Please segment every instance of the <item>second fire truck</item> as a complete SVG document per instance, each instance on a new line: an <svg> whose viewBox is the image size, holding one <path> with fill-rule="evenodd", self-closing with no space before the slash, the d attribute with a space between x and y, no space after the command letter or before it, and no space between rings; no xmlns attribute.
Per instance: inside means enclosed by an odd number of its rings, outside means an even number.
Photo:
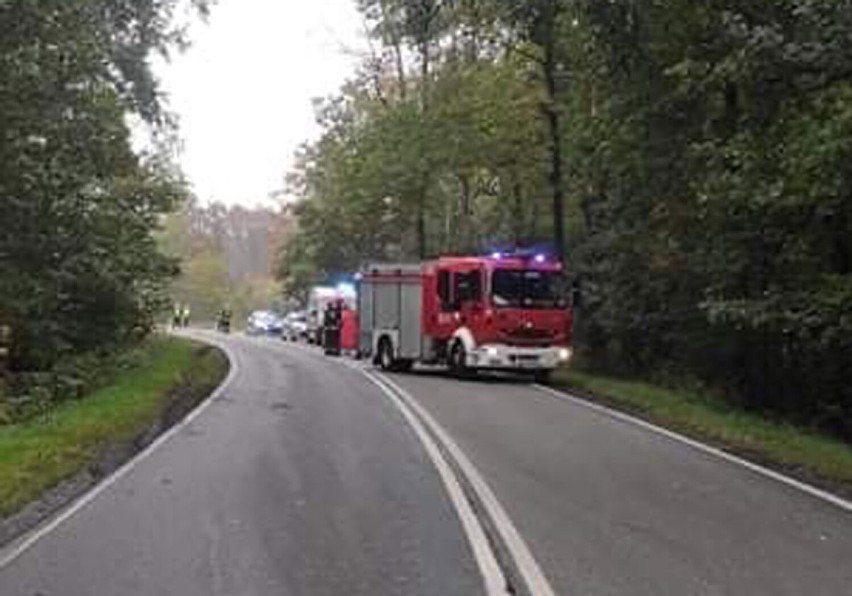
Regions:
<svg viewBox="0 0 852 596"><path fill-rule="evenodd" d="M560 364L571 359L572 314L567 304L562 281L562 265L542 255L494 255L484 257L446 257L420 264L376 264L366 267L360 274L358 298L359 326L359 351L387 370L405 371L416 362L449 366L457 374L478 370L508 370L525 372L541 380Z"/></svg>

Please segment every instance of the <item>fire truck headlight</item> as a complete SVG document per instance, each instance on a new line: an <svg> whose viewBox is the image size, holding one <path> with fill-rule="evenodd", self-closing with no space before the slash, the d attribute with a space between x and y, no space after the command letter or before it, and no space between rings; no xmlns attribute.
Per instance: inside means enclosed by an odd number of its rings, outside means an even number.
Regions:
<svg viewBox="0 0 852 596"><path fill-rule="evenodd" d="M571 359L572 355L572 350L568 348L561 348L558 352L558 358L560 362L567 362Z"/></svg>
<svg viewBox="0 0 852 596"><path fill-rule="evenodd" d="M486 351L487 356L491 358L494 358L498 356L498 349L494 347L488 347Z"/></svg>

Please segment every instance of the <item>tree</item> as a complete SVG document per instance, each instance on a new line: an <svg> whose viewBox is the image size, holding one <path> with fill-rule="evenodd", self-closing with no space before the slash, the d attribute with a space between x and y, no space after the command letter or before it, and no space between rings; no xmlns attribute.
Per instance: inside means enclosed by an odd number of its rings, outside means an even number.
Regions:
<svg viewBox="0 0 852 596"><path fill-rule="evenodd" d="M378 61L368 78L356 79L325 108L323 138L309 148L298 171L299 231L284 257L287 276L303 285L371 259L419 258L424 253L486 251L489 247L539 243L549 238L581 283L583 299L575 337L586 363L611 372L703 382L732 401L851 436L852 382L845 364L852 354L852 219L849 177L852 76L852 7L841 1L761 0L752 3L631 0L433 1L377 0L361 2L377 44L394 59Z"/></svg>
<svg viewBox="0 0 852 596"><path fill-rule="evenodd" d="M539 66L546 94L542 106L549 133L550 170L549 177L552 194L553 242L555 254L561 259L566 257L564 163L563 158L564 146L561 113L561 93L566 74L564 61L560 60L560 33L564 32L563 21L569 10L569 2L565 0L535 0L507 3L505 17L510 26L517 31L519 39L522 43L517 49ZM522 45L528 44L529 51Z"/></svg>
<svg viewBox="0 0 852 596"><path fill-rule="evenodd" d="M166 53L180 41L180 34L170 25L175 2L129 2L117 0L101 2L47 0L43 2L7 2L0 5L0 191L0 258L0 311L13 327L12 369L47 369L62 355L126 341L146 332L161 301L164 282L174 271L174 264L159 254L151 236L161 216L184 197L182 182L159 157L142 158L132 153L126 115L133 114L145 121L164 138L171 130L147 59L154 52Z"/></svg>
<svg viewBox="0 0 852 596"><path fill-rule="evenodd" d="M165 218L163 229L157 238L162 251L180 262L180 273L168 289L173 301L190 305L196 320L213 320L224 305L228 305L238 318L246 315L252 310L269 308L278 301L280 290L273 281L274 256L280 251L291 231L291 224L288 214L263 207L248 209L237 206L228 208L218 202L203 207L195 200L189 200L181 208Z"/></svg>

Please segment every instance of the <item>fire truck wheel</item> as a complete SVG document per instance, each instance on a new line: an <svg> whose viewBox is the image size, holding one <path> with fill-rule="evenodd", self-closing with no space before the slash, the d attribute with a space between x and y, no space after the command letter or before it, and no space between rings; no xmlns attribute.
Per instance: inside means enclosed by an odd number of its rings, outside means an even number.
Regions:
<svg viewBox="0 0 852 596"><path fill-rule="evenodd" d="M450 354L449 363L451 371L455 376L463 377L468 374L466 353L464 345L461 341L456 341L453 345Z"/></svg>
<svg viewBox="0 0 852 596"><path fill-rule="evenodd" d="M382 370L389 371L393 370L394 366L394 361L392 343L387 337L383 337L380 341L378 347L378 354L377 361Z"/></svg>

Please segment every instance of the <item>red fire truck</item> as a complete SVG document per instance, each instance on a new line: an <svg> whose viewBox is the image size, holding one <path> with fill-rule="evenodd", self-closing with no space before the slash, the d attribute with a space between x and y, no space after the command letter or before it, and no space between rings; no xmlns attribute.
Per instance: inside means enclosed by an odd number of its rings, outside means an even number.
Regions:
<svg viewBox="0 0 852 596"><path fill-rule="evenodd" d="M416 362L449 366L457 374L483 369L524 371L541 379L560 364L571 359L572 314L567 304L562 281L562 265L542 255L494 255L486 257L447 257L419 264L376 264L366 267L360 274L358 297L359 327L359 351L387 370L406 371Z"/></svg>

